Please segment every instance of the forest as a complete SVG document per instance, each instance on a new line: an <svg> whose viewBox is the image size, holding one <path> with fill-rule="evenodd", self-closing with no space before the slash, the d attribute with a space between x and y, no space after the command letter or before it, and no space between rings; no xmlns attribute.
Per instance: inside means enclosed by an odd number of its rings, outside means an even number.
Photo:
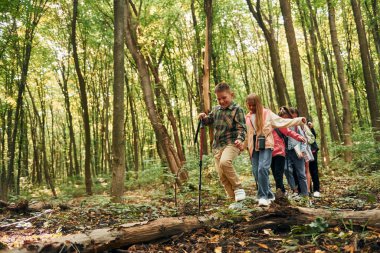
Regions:
<svg viewBox="0 0 380 253"><path fill-rule="evenodd" d="M0 251L47 252L350 252L380 252L380 3L376 0L99 0L0 0ZM212 128L206 128L201 140L197 134L198 115L203 112L208 113L219 104L214 90L216 85L223 82L230 84L234 100L247 114L246 96L252 93L259 95L264 106L277 114L282 106L297 107L300 115L313 124L317 137L322 198L308 197L300 201L289 198L277 199L268 207L259 207L255 197L257 193L249 152L243 151L233 162L247 195L238 208L231 209L214 164ZM274 190L274 180L270 174L271 185Z"/></svg>

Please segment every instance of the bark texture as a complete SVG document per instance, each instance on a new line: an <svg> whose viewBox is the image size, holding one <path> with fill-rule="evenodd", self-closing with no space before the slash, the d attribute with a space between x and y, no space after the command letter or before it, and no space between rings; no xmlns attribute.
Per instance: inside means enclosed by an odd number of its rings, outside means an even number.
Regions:
<svg viewBox="0 0 380 253"><path fill-rule="evenodd" d="M363 71L366 91L368 104L370 115L372 127L375 132L374 136L376 141L380 142L380 112L375 90L376 79L374 79L374 73L372 73L370 65L370 57L368 43L362 17L360 6L357 0L351 0L351 4L354 15L355 22L358 35L360 50Z"/></svg>
<svg viewBox="0 0 380 253"><path fill-rule="evenodd" d="M76 32L76 25L78 13L78 0L73 0L73 7L72 28L71 41L73 49L73 56L75 65L75 69L77 74L79 85L82 110L82 114L85 133L85 180L86 192L88 195L92 195L92 188L91 167L90 169L91 163L91 134L89 118L88 101L87 97L86 84L82 72L81 72L77 47Z"/></svg>
<svg viewBox="0 0 380 253"><path fill-rule="evenodd" d="M127 0L124 10L125 19L124 26L126 40L126 44L136 64L141 82L142 91L145 104L148 111L148 116L153 127L158 143L162 149L167 160L171 172L177 176L177 183L180 184L188 179L188 173L182 169L182 162L170 139L168 132L157 112L156 106L154 102L154 93L151 84L152 84L149 72L149 67L144 56L140 51L136 33L136 24L134 22L128 1Z"/></svg>
<svg viewBox="0 0 380 253"><path fill-rule="evenodd" d="M161 218L161 219L149 222L134 223L122 225L117 228L108 228L92 230L88 233L74 234L65 236L49 241L38 243L32 243L24 246L24 248L15 250L12 252L51 252L79 252L98 252L102 252L107 250L116 249L129 246L138 243L148 242L157 239L169 237L177 234L189 232L194 229L202 227L203 223L196 217L182 217L178 218Z"/></svg>
<svg viewBox="0 0 380 253"><path fill-rule="evenodd" d="M212 219L202 218L189 216L183 217L163 218L149 222L134 223L122 225L116 228L108 228L92 230L85 234L75 234L53 239L53 240L36 243L25 243L22 248L12 251L14 252L75 252L79 250L81 252L102 252L108 250L123 248L130 246L137 243L141 243L169 237L177 234L186 233L198 228L208 225L213 225ZM303 225L311 223L318 217L322 217L331 225L335 225L340 223L349 221L356 225L366 225L368 228L376 230L380 228L380 210L377 209L364 211L331 211L324 209L316 209L299 207L279 206L273 206L259 213L255 213L256 218L248 222L244 222L240 225L247 231L260 230L266 228L270 228L275 231L282 230L289 230L292 225ZM217 224L223 221L216 221Z"/></svg>
<svg viewBox="0 0 380 253"><path fill-rule="evenodd" d="M120 202L124 192L125 166L125 151L124 106L124 31L124 0L114 0L114 48L113 52L114 56L114 79L113 88L114 92L113 111L113 120L112 143L112 176L111 195L115 201Z"/></svg>
<svg viewBox="0 0 380 253"><path fill-rule="evenodd" d="M273 72L274 77L274 81L277 92L276 91L278 105L281 106L290 105L290 100L286 101L286 96L287 92L285 79L282 71L280 58L279 54L278 43L275 37L274 30L272 26L268 27L265 23L263 18L261 9L260 0L257 1L255 8L252 4L251 0L246 0L250 11L257 22L263 33L268 45L271 61L271 65Z"/></svg>
<svg viewBox="0 0 380 253"><path fill-rule="evenodd" d="M295 92L297 104L297 107L299 111L301 116L308 117L309 115L308 110L304 88L303 84L301 68L300 57L293 24L291 12L291 7L290 0L280 0L280 5L282 14L284 19L284 23L288 45L291 64L292 74Z"/></svg>
<svg viewBox="0 0 380 253"><path fill-rule="evenodd" d="M335 8L334 4L332 0L327 0L328 9L329 15L329 23L331 39L332 44L337 67L338 80L342 93L343 101L342 99L343 117L343 135L344 145L348 148L352 148L352 137L351 139L352 129L351 113L350 104L350 97L348 89L347 81L344 69L344 63L342 58L341 53L337 32L335 18ZM352 159L352 151L348 150L344 152L345 162L350 162Z"/></svg>

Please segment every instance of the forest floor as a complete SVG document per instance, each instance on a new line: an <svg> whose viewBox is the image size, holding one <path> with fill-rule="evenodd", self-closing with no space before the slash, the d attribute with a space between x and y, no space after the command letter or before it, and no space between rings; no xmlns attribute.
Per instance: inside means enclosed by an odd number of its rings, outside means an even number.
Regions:
<svg viewBox="0 0 380 253"><path fill-rule="evenodd" d="M229 209L230 202L226 199L210 161L206 162L203 174L202 203L201 215L215 217L220 220L217 226L207 226L186 234L181 234L155 242L133 245L119 252L380 252L380 231L366 230L367 223L358 227L346 222L336 226L329 226L324 219L283 231L276 231L269 229L254 231L247 230L250 224L267 210L258 207L253 197L255 193L253 179L250 173L249 161L241 157L236 165L249 198L243 202L243 206L238 209ZM76 196L77 188L73 187L65 192L62 191L60 199L53 199L36 194L27 196L29 203L44 201L50 209L37 212L13 212L0 209L0 249L14 249L33 241L39 241L64 235L88 231L99 228L113 227L130 222L152 220L164 217L172 217L188 215L197 215L198 207L198 196L197 167L189 171L191 180L178 191L176 207L174 190L171 183L161 183L170 181L171 177L165 176L150 184L137 180L129 184L122 204L112 203L107 193L110 180L98 178L96 182L99 186L96 194L90 197ZM291 200L289 204L293 205L334 210L366 210L380 208L380 173L364 173L340 164L340 161L334 161L330 167L321 169L322 197L299 202Z"/></svg>

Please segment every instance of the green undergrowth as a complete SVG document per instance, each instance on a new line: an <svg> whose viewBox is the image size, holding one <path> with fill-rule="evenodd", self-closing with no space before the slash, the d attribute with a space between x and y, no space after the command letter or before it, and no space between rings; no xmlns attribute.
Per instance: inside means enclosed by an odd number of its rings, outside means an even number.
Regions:
<svg viewBox="0 0 380 253"><path fill-rule="evenodd" d="M195 155L188 155L184 167L190 178L179 187L175 187L176 177L158 160L145 162L145 169L136 174L132 172L127 172L125 183L126 189L122 203L113 203L109 195L112 179L110 175L98 175L93 178L93 196L87 196L85 190L84 179L80 177L68 178L63 182L57 183L56 188L58 198L53 199L50 190L44 187L24 183L20 196L12 196L11 201L26 199L30 201L44 201L52 204L54 209L61 204L68 204L70 210L55 213L46 224L46 228L54 230L58 227L66 233L70 233L92 229L108 227L122 224L148 221L164 217L174 217L198 214L199 157ZM379 200L380 194L380 170L367 167L357 167L364 158L359 156L364 152L359 148L355 148L353 162L349 164L344 162L340 156L332 160L328 168L320 168L321 176L322 198L306 198L304 202L295 200L289 200L292 205L322 208L332 210L345 209L362 210L375 208ZM255 221L260 215L265 214L266 210L257 206L255 198L256 191L251 169L250 160L245 152L234 161L234 165L239 175L247 195L247 199L238 203L239 207L232 209L228 206L233 202L227 199L223 188L219 182L212 155L204 155L202 170L202 192L201 215L209 216L211 220L223 221L221 225L212 231L220 231L231 237L237 234L231 230ZM306 247L326 247L333 252L337 252L341 249L348 249L358 241L373 243L371 235L365 228L367 224L358 227L347 221L332 225L320 217L311 223L292 227L286 234L277 234L271 229L263 230L265 235L276 236L282 252L305 252ZM375 152L377 147L367 143L371 149L367 152ZM338 146L332 153L337 155L340 151ZM273 189L273 178L270 174L271 185ZM371 157L377 156L372 154L362 154ZM372 162L377 163L376 157ZM276 204L270 208L277 208Z"/></svg>
<svg viewBox="0 0 380 253"><path fill-rule="evenodd" d="M199 181L199 156L194 154L188 154L183 169L188 172L189 180L180 187L175 187L176 175L172 174L166 166L162 165L159 160L144 161L145 169L138 172L132 171L127 171L125 185L127 191L124 197L124 203L142 203L151 199L158 202L162 200L171 203L179 208L183 206L197 206ZM364 201L371 203L376 203L380 187L380 170L376 166L380 165L379 147L370 139L370 133L362 132L354 136L353 162L349 164L345 163L341 157L333 159L328 168L321 168L321 179L329 182L341 178L348 177L352 179L347 185L343 198L358 197ZM110 175L102 174L93 178L92 190L94 195L87 197L83 177L68 178L56 184L58 198L53 201L51 191L45 187L35 185L25 182L19 196L11 196L11 202L20 199L61 202L65 203L76 198L85 198L89 200L109 203L109 193L112 179ZM226 202L225 192L219 182L217 173L214 166L213 154L203 155L202 162L202 195L203 201L225 206ZM255 194L255 185L251 170L251 163L246 151L234 161L234 165L248 194ZM339 145L329 150L334 154L338 154L344 150ZM139 197L129 196L130 192L135 192L146 197L139 202ZM273 179L270 175L271 182L273 187ZM212 209L212 206L205 208Z"/></svg>
<svg viewBox="0 0 380 253"><path fill-rule="evenodd" d="M359 172L361 173L366 172L371 173L380 171L380 144L374 141L373 132L365 130L355 132L352 136L352 140L353 144L350 149L352 152L352 163L347 166L348 171ZM343 152L347 150L348 148L341 144L342 145L330 145L330 152L342 156ZM343 163L339 159L338 162Z"/></svg>
<svg viewBox="0 0 380 253"><path fill-rule="evenodd" d="M366 224L361 226L353 224L352 220L344 222L342 219L337 225L331 226L323 217L317 217L315 220L308 224L292 226L288 239L282 241L282 248L284 252L302 252L305 245L311 245L325 249L327 249L332 252L354 252L355 247L361 252L375 252L374 249L377 248L376 243L376 233L366 229Z"/></svg>

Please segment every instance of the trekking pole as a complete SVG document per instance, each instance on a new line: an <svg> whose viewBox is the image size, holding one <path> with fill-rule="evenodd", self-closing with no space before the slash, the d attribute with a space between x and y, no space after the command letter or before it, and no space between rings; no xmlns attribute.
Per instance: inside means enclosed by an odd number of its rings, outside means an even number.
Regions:
<svg viewBox="0 0 380 253"><path fill-rule="evenodd" d="M197 129L194 141L194 143L196 143L198 138L199 131L200 131L199 152L200 152L199 169L199 176L198 195L198 215L200 215L201 203L201 194L202 176L202 164L203 152L203 148L204 132L204 125L202 121L203 120L199 120Z"/></svg>

